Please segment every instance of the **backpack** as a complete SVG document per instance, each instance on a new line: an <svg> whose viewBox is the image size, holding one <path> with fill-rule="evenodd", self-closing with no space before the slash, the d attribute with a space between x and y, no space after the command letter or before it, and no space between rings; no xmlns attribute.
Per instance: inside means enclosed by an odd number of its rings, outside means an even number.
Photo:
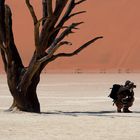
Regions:
<svg viewBox="0 0 140 140"><path fill-rule="evenodd" d="M111 92L108 97L112 98L113 100L117 100L117 94L121 86L122 85L116 84L115 83L111 89Z"/></svg>

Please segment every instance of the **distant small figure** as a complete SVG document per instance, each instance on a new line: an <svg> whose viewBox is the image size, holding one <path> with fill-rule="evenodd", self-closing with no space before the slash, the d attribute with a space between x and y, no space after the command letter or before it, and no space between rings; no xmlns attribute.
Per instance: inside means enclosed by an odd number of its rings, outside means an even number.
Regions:
<svg viewBox="0 0 140 140"><path fill-rule="evenodd" d="M114 103L113 102L113 106L115 104L117 108L117 112L121 112L121 109L123 109L123 112L127 113L131 113L132 111L129 110L129 106L130 108L133 104L134 100L134 93L133 89L136 88L136 85L132 82L128 80L125 83L125 85L114 84L110 94L109 97L112 98Z"/></svg>

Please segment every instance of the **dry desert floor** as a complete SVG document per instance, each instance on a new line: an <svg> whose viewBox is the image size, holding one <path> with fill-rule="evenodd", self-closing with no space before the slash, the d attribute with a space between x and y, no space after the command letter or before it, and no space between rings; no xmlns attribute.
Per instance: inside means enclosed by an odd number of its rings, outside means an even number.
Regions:
<svg viewBox="0 0 140 140"><path fill-rule="evenodd" d="M140 140L140 78L140 74L42 74L40 83L38 87L38 94L41 106L41 114L18 112L6 112L5 110L10 106L12 102L12 98L9 92L6 82L6 75L0 75L0 140L113 140ZM112 100L108 96L110 90L109 88L115 83L123 84L127 79L134 81L137 86L135 90L135 100L134 105L130 108L134 113L117 113L115 108L112 104Z"/></svg>

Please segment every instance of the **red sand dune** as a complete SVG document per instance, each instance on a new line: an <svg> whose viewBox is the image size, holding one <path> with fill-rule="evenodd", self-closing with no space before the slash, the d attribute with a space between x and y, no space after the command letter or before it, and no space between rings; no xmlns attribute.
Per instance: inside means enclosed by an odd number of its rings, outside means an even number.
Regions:
<svg viewBox="0 0 140 140"><path fill-rule="evenodd" d="M139 6L140 4L140 0L106 0L108 1L102 0L89 0L75 10L87 10L87 13L79 16L73 20L79 21L83 20L86 24L81 25L79 30L75 34L67 38L73 42L73 46L71 50L68 46L60 50L65 52L66 50L71 51L85 42L90 39L94 37L101 35L105 37L101 40L90 46L79 55L72 58L61 58L50 64L46 67L46 70L51 71L56 71L60 72L67 71L100 71L109 71L107 72L116 71L140 71L140 59L139 55L140 49L140 38L139 40L140 32L140 10ZM15 41L22 57L25 65L28 65L30 59L33 52L34 47L33 38L33 31L32 20L29 13L24 1L14 0L7 0L7 3L11 6L13 13L13 27L15 35ZM38 0L32 0L39 18L41 18L41 2ZM0 68L2 65L0 63Z"/></svg>

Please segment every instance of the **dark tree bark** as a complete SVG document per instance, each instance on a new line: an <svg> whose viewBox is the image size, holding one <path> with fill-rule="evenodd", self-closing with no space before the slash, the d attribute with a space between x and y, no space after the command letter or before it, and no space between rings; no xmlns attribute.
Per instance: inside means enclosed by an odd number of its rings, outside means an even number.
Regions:
<svg viewBox="0 0 140 140"><path fill-rule="evenodd" d="M102 38L102 36L92 39L77 49L72 52L68 53L55 53L59 48L64 45L72 45L72 43L64 40L67 35L73 33L73 30L76 30L78 25L82 24L84 22L74 23L66 27L65 24L68 20L74 16L78 15L86 11L75 12L77 13L72 13L73 9L78 5L84 2L86 0L55 0L55 7L53 10L52 5L53 5L52 0L42 0L42 8L43 14L42 12L43 17L41 19L37 19L34 9L32 5L29 0L24 0L28 8L32 18L33 19L34 33L35 50L31 60L28 67L25 67L22 62L21 58L15 44L14 39L12 28L12 13L9 6L5 4L5 0L0 0L0 50L7 78L9 89L13 98L13 103L9 109L10 111L17 109L23 111L40 113L40 106L36 92L37 86L40 80L40 75L45 66L56 59L60 57L70 57L76 55L88 46L93 43L97 40ZM65 14L61 17L63 11ZM42 26L40 27L41 22Z"/></svg>

